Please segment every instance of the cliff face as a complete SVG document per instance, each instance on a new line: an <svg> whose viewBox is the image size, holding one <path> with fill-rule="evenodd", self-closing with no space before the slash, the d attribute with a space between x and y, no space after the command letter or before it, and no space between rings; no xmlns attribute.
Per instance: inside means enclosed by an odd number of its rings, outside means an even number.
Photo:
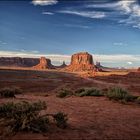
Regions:
<svg viewBox="0 0 140 140"><path fill-rule="evenodd" d="M18 67L16 66L21 67L31 67L38 64L39 63L39 59L37 58L27 58L13 57L0 57L0 66L14 66Z"/></svg>
<svg viewBox="0 0 140 140"><path fill-rule="evenodd" d="M51 64L51 60L49 59L44 58L46 57L41 57L40 60L39 64L38 64L32 68L39 69L51 69L56 68Z"/></svg>
<svg viewBox="0 0 140 140"><path fill-rule="evenodd" d="M73 54L71 58L71 65L82 65L80 64L85 65L92 65L93 64L93 60L92 55L88 54L90 53L84 52L80 52L82 53Z"/></svg>
<svg viewBox="0 0 140 140"><path fill-rule="evenodd" d="M95 67L93 61L92 55L88 54L90 53L84 52L80 52L82 53L79 53L72 55L71 59L71 63L66 69L66 70L73 71L87 71L94 70Z"/></svg>

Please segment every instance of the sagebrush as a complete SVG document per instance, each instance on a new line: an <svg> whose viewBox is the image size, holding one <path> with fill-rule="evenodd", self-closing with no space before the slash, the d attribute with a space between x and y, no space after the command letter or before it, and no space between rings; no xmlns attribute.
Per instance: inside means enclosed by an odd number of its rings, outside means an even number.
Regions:
<svg viewBox="0 0 140 140"><path fill-rule="evenodd" d="M103 95L99 89L93 88L84 88L86 89L83 88L81 89L79 89L75 91L75 93L76 95L81 97L86 96L103 96Z"/></svg>
<svg viewBox="0 0 140 140"><path fill-rule="evenodd" d="M52 122L50 122L50 117L52 117L56 125L61 128L65 128L67 125L67 121L68 119L66 114L62 113L48 114L43 114L42 116L40 112L47 109L47 106L45 102L41 101L36 102L32 103L24 101L21 102L17 103L10 102L0 105L0 126L7 129L7 134L11 133L13 134L19 131L26 131L37 132L42 133L47 132L49 127Z"/></svg>
<svg viewBox="0 0 140 140"><path fill-rule="evenodd" d="M22 92L22 90L18 87L5 87L1 89L0 90L0 96L4 98L7 98L14 97L14 99L16 94L21 94Z"/></svg>
<svg viewBox="0 0 140 140"><path fill-rule="evenodd" d="M73 92L70 90L66 89L62 89L58 92L57 97L62 98L73 95Z"/></svg>
<svg viewBox="0 0 140 140"><path fill-rule="evenodd" d="M112 87L114 88L110 88L107 93L106 96L110 99L116 100L119 101L119 100L128 102L129 101L133 101L137 98L136 97L130 94L127 90L120 87Z"/></svg>

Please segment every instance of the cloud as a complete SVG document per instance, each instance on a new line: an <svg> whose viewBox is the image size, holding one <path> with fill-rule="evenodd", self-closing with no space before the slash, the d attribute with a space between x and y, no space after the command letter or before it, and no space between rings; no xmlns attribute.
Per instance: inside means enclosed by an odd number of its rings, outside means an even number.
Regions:
<svg viewBox="0 0 140 140"><path fill-rule="evenodd" d="M86 4L85 7L86 8L97 8L101 9L98 11L101 11L105 9L103 8L108 9L110 9L110 11L106 11L106 17L111 17L107 19L111 20L115 20L114 16L117 16L117 20L116 18L117 21L119 17L119 23L124 23L122 24L130 25L135 28L139 28L140 30L140 6L138 2L138 0L121 0L119 1L110 2L106 3L102 3L100 2L96 4L91 2L90 4Z"/></svg>
<svg viewBox="0 0 140 140"><path fill-rule="evenodd" d="M136 2L135 0L129 1L131 0L122 0L124 1L119 1L118 3L118 7L117 8L125 12L125 14L131 13L132 9L132 5Z"/></svg>
<svg viewBox="0 0 140 140"><path fill-rule="evenodd" d="M119 22L122 23L129 24L127 25L132 25L132 27L137 28L139 28L140 30L140 7L137 0L132 0L134 1L120 1L119 3L121 7L118 9L122 10L123 13L128 15L128 18L120 20Z"/></svg>
<svg viewBox="0 0 140 140"><path fill-rule="evenodd" d="M54 13L45 11L46 12L42 12L42 14L47 15L54 15Z"/></svg>
<svg viewBox="0 0 140 140"><path fill-rule="evenodd" d="M93 18L94 20L94 18L98 19L106 17L105 13L103 12L98 11L100 12L97 11L83 11L69 10L61 10L63 11L59 11L59 13L70 14L84 17Z"/></svg>
<svg viewBox="0 0 140 140"><path fill-rule="evenodd" d="M127 61L127 64L132 65L133 63L129 61L128 63Z"/></svg>
<svg viewBox="0 0 140 140"><path fill-rule="evenodd" d="M58 3L58 1L56 0L33 0L32 3L32 4L36 6L37 5L44 6L49 5L53 5Z"/></svg>
<svg viewBox="0 0 140 140"><path fill-rule="evenodd" d="M6 42L2 42L3 46L4 45L8 44Z"/></svg>
<svg viewBox="0 0 140 140"><path fill-rule="evenodd" d="M98 54L93 54L93 58L97 61L106 62L114 63L115 62L123 62L121 61L127 62L131 61L140 62L140 55L136 55L124 54L118 54L110 55L106 55L100 54L102 55Z"/></svg>
<svg viewBox="0 0 140 140"><path fill-rule="evenodd" d="M118 5L119 4L115 2L111 3L103 3L103 4L100 2L96 4L92 4L92 3L84 5L86 8L116 8Z"/></svg>
<svg viewBox="0 0 140 140"><path fill-rule="evenodd" d="M30 51L23 49L18 50L20 49L16 49L16 52L20 52L21 54L21 52L26 55L27 54L38 54L40 52L36 50ZM14 53L14 52L13 51L13 53Z"/></svg>
<svg viewBox="0 0 140 140"><path fill-rule="evenodd" d="M18 38L20 38L20 39L24 40L26 38L22 36Z"/></svg>
<svg viewBox="0 0 140 140"><path fill-rule="evenodd" d="M64 24L64 26L68 27L77 28L90 29L92 27L88 26L82 25L68 24Z"/></svg>
<svg viewBox="0 0 140 140"><path fill-rule="evenodd" d="M7 43L1 40L0 41L1 46L2 45L6 45Z"/></svg>
<svg viewBox="0 0 140 140"><path fill-rule="evenodd" d="M116 46L127 46L127 43L119 42L114 42L113 45Z"/></svg>

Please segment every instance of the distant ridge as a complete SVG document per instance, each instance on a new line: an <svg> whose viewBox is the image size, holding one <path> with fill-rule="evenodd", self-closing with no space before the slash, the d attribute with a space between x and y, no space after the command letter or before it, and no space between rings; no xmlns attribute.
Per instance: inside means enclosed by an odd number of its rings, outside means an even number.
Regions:
<svg viewBox="0 0 140 140"><path fill-rule="evenodd" d="M39 63L39 59L37 58L28 58L14 57L0 57L0 66L4 66L19 67L31 67L38 64Z"/></svg>

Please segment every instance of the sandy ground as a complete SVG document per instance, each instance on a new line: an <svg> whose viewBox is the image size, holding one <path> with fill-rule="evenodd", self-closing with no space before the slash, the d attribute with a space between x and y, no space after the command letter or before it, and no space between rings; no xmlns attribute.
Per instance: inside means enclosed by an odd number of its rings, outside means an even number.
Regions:
<svg viewBox="0 0 140 140"><path fill-rule="evenodd" d="M56 127L52 129L50 128L49 132L44 137L42 134L20 133L12 137L7 137L7 139L13 139L11 140L20 139L59 139L57 140L64 139L86 139L88 140L93 139L125 139L129 140L134 139L140 139L140 106L137 104L128 103L130 104L122 104L114 101L110 101L105 97L77 97L73 96L65 98L60 98L56 97L56 92L63 88L68 88L72 90L83 87L96 87L102 89L111 86L119 85L124 87L130 90L132 94L140 95L140 81L139 74L126 76L126 75L114 77L114 75L103 77L100 76L98 77L83 78L76 74L67 73L63 72L49 71L39 71L17 70L0 70L0 88L7 86L17 86L22 88L25 94L19 95L14 99L0 99L0 103L10 101L14 101L14 102L23 100L32 101L42 100L46 102L48 106L47 112L52 113L62 111L68 114L69 122L68 120L69 126L64 130L60 129ZM45 97L46 94L50 96Z"/></svg>
<svg viewBox="0 0 140 140"><path fill-rule="evenodd" d="M103 97L70 97L61 99L53 95L46 97L37 96L29 95L19 95L18 94L17 99L11 99L14 101L19 101L23 100L32 101L41 100L46 101L46 102L48 106L47 112L50 113L59 112L57 111L62 111L68 114L69 119L68 124L69 122L69 127L64 130L56 128L54 128L44 136L40 134L33 134L29 133L25 135L23 133L19 133L11 139L25 139L29 138L36 139L36 138L41 139L66 139L115 139L139 139L140 137L140 118L139 120L140 112L140 106L133 104L124 105L117 102L109 101L107 98ZM3 101L0 102L5 102L5 100Z"/></svg>

